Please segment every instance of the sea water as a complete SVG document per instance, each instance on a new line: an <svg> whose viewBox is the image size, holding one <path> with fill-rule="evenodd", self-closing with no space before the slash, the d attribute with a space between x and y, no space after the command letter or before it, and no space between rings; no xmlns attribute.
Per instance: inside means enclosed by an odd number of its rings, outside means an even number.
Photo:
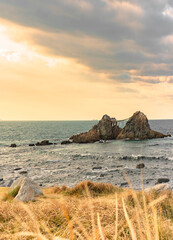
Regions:
<svg viewBox="0 0 173 240"><path fill-rule="evenodd" d="M56 185L60 186L64 184L68 186L73 186L81 181L88 180L100 182L111 183L118 186L128 187L127 183L129 180L135 189L139 189L152 186L156 183L158 178L166 177L170 179L170 184L173 188L173 137L158 139L138 141L116 140L108 141L103 143L81 144L60 145L61 141L68 139L71 135L89 130L98 121L19 121L13 122L1 121L0 126L0 186L7 186L9 182L21 176L20 171L27 171L28 176L43 186L52 186ZM164 133L169 133L173 135L173 120L153 120L149 122L152 129ZM47 140L57 144L46 146L38 146L30 147L27 145L43 140ZM135 167L140 163L144 163L146 167L141 170ZM14 148L9 147L12 143L16 143L18 147ZM18 170L14 169L21 168Z"/></svg>

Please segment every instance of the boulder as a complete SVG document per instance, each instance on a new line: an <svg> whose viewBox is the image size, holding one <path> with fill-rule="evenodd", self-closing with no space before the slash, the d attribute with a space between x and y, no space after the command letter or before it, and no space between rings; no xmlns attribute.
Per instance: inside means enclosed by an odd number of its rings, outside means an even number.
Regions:
<svg viewBox="0 0 173 240"><path fill-rule="evenodd" d="M42 146L50 145L54 144L48 141L50 140L44 140L40 142L38 142L37 141L36 146Z"/></svg>
<svg viewBox="0 0 173 240"><path fill-rule="evenodd" d="M163 184L159 184L152 187L147 188L143 191L148 192L152 191L159 192L164 191L171 190L171 188L169 184L167 183L161 183Z"/></svg>
<svg viewBox="0 0 173 240"><path fill-rule="evenodd" d="M30 201L34 200L35 196L43 195L42 194L42 190L40 186L30 179L28 178L19 178L12 184L10 188L10 192L18 188L18 192L15 198L15 200L19 200L24 202L29 201Z"/></svg>
<svg viewBox="0 0 173 240"><path fill-rule="evenodd" d="M145 167L144 163L141 163L137 165L136 166L137 169L141 169Z"/></svg>
<svg viewBox="0 0 173 240"><path fill-rule="evenodd" d="M122 130L117 137L117 139L131 139L131 140L135 139L139 139L141 140L146 139L159 138L163 138L169 136L162 134L162 133L151 130L147 117L142 112L138 111L133 114L133 115L127 122L125 127Z"/></svg>
<svg viewBox="0 0 173 240"><path fill-rule="evenodd" d="M107 115L104 115L100 121L99 122L99 123L93 126L92 129L87 132L71 136L70 139L71 140L75 143L91 143L102 140L107 140L116 139L121 130L117 125L117 122L115 118L111 118Z"/></svg>

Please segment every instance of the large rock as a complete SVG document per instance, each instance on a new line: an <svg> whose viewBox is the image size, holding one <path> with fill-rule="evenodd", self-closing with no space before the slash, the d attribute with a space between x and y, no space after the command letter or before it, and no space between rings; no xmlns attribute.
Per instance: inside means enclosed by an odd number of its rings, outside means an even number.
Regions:
<svg viewBox="0 0 173 240"><path fill-rule="evenodd" d="M93 126L92 129L87 132L71 136L70 139L75 143L92 143L101 140L105 140L116 139L121 130L117 125L117 122L115 118L111 118L107 115L104 115L100 121L99 122L99 123Z"/></svg>
<svg viewBox="0 0 173 240"><path fill-rule="evenodd" d="M151 130L147 117L142 113L143 112L138 111L133 114L133 115L127 122L125 127L122 130L118 136L117 139L146 139L159 138L163 138L167 136L167 135L162 134L162 133Z"/></svg>
<svg viewBox="0 0 173 240"><path fill-rule="evenodd" d="M155 191L156 192L160 192L165 191L172 190L169 184L167 183L161 183L163 184L158 184L152 187L147 188L143 191L148 192Z"/></svg>
<svg viewBox="0 0 173 240"><path fill-rule="evenodd" d="M18 188L19 189L17 194L15 198L15 200L19 200L24 202L29 201L30 201L34 200L35 196L43 195L42 194L42 190L40 186L30 179L28 178L19 178L12 184L10 188L10 192L11 192Z"/></svg>
<svg viewBox="0 0 173 240"><path fill-rule="evenodd" d="M99 123L93 126L92 129L87 132L74 135L70 137L70 140L75 143L92 143L98 141L102 141L114 139L131 139L129 140L137 139L141 140L146 139L159 138L163 138L171 135L165 135L159 132L158 132L151 130L147 117L142 113L143 112L138 111L133 114L133 115L127 122L125 127L122 130L119 126L118 128L117 122L115 118L111 118L107 115L104 115L102 119L99 122Z"/></svg>

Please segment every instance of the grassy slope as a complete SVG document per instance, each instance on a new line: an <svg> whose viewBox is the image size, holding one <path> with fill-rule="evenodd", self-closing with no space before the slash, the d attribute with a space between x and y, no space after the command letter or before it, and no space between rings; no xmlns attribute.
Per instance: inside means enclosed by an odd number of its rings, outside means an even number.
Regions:
<svg viewBox="0 0 173 240"><path fill-rule="evenodd" d="M44 195L36 198L36 201L23 204L18 202L10 201L0 201L0 240L21 239L47 239L87 239L99 240L110 239L136 239L143 240L160 239L169 240L173 239L173 197L171 192L167 192L159 194L154 193L148 194L137 193L132 190L120 191L122 190L106 184L95 184L91 183L87 184L81 183L71 189L64 187L61 189L57 187L44 189ZM0 188L0 196L7 192L9 188Z"/></svg>

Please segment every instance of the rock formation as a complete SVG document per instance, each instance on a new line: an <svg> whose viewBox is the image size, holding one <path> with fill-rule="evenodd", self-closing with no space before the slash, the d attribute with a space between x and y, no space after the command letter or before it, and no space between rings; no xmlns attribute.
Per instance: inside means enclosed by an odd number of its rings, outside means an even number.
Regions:
<svg viewBox="0 0 173 240"><path fill-rule="evenodd" d="M116 139L121 130L117 125L117 122L115 118L111 118L107 115L104 115L100 121L99 122L99 123L93 126L92 129L87 132L71 136L70 139L71 140L75 143L92 143L101 140L105 140Z"/></svg>
<svg viewBox="0 0 173 240"><path fill-rule="evenodd" d="M133 114L133 115L127 122L125 127L122 130L118 136L117 139L138 139L142 140L143 139L162 138L166 137L167 135L151 130L147 117L142 113L143 112L138 111Z"/></svg>
<svg viewBox="0 0 173 240"><path fill-rule="evenodd" d="M12 184L10 188L10 192L11 192L17 189L18 191L17 196L16 194L15 200L19 200L24 202L29 201L35 200L34 199L36 195L38 195L36 196L42 195L42 190L40 186L30 179L28 178L19 178Z"/></svg>
<svg viewBox="0 0 173 240"><path fill-rule="evenodd" d="M107 115L104 115L98 124L94 125L88 132L82 133L75 135L71 136L70 139L73 143L91 143L102 140L121 139L128 139L133 140L137 139L140 140L156 138L163 138L171 135L165 135L159 132L158 132L151 130L147 117L142 113L142 112L138 111L134 113L132 117L130 117L126 124L124 128L122 129L118 127L117 122L115 118L111 118Z"/></svg>

